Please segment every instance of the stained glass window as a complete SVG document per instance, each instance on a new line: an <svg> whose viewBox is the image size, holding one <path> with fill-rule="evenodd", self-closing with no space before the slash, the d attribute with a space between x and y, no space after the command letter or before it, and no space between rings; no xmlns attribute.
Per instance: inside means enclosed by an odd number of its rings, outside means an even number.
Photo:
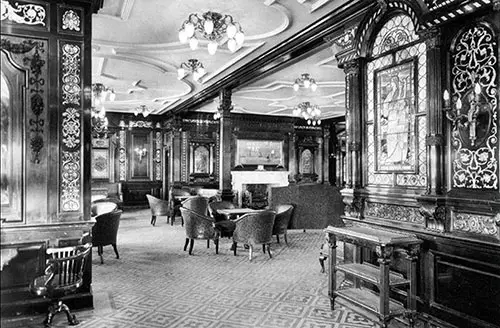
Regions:
<svg viewBox="0 0 500 328"><path fill-rule="evenodd" d="M400 14L389 19L376 35L371 53L373 59L367 63L367 120L366 124L367 138L367 185L377 185L426 187L426 149L425 145L426 127L426 46L424 42L420 42L412 21L410 17L404 14Z"/></svg>

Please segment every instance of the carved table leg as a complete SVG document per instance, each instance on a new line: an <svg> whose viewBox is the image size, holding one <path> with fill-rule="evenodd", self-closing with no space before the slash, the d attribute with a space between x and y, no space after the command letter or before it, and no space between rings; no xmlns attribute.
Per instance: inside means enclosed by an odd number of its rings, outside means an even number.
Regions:
<svg viewBox="0 0 500 328"><path fill-rule="evenodd" d="M329 245L328 267L329 269L328 289L328 293L330 300L331 310L334 310L336 283L336 248L337 248L335 235L326 233L326 239Z"/></svg>
<svg viewBox="0 0 500 328"><path fill-rule="evenodd" d="M393 247L389 246L377 246L376 249L380 271L379 285L380 293L380 306L379 304L380 312L380 323L381 327L386 328L390 319L389 302L389 274L391 258L393 253Z"/></svg>
<svg viewBox="0 0 500 328"><path fill-rule="evenodd" d="M416 305L417 282L417 266L419 253L420 249L420 245L413 245L406 251L406 255L408 260L408 279L410 282L408 293L407 302L407 311L406 315L408 319L410 328L414 328L417 313L416 311L417 303Z"/></svg>

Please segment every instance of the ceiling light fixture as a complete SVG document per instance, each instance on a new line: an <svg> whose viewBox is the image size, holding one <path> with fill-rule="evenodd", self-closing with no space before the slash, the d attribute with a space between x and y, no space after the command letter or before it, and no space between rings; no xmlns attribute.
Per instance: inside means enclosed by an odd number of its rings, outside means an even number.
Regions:
<svg viewBox="0 0 500 328"><path fill-rule="evenodd" d="M146 117L153 111L145 105L138 105L134 110L134 115L137 116L140 114L141 114L145 117Z"/></svg>
<svg viewBox="0 0 500 328"><path fill-rule="evenodd" d="M206 73L203 65L199 60L195 59L190 59L186 62L183 62L178 70L178 79L181 80L191 72L195 81L199 82L200 78Z"/></svg>
<svg viewBox="0 0 500 328"><path fill-rule="evenodd" d="M110 101L115 101L115 94L113 89L107 87L101 83L92 84L92 95L91 110L92 132L93 136L97 138L102 138L107 134L108 130L108 120L106 116L106 110L103 104L109 96Z"/></svg>
<svg viewBox="0 0 500 328"><path fill-rule="evenodd" d="M309 88L314 92L317 89L317 85L314 79L310 77L310 75L311 74L305 73L301 75L301 77L296 79L294 83L293 87L295 91L298 91L300 87Z"/></svg>
<svg viewBox="0 0 500 328"><path fill-rule="evenodd" d="M228 41L228 48L231 52L235 52L244 43L244 34L239 23L235 22L232 16L209 11L201 15L201 18L196 12L189 15L187 20L183 22L180 30L179 31L179 39L181 43L189 43L191 49L196 51L199 41L195 34L206 39L210 41L209 42L207 47L209 54L214 55L216 52L220 41L227 35Z"/></svg>
<svg viewBox="0 0 500 328"><path fill-rule="evenodd" d="M320 110L318 105L313 105L309 103L311 102L302 102L297 105L293 111L293 115L302 117L307 121L308 125L320 125L321 123L320 114L321 116L321 110Z"/></svg>

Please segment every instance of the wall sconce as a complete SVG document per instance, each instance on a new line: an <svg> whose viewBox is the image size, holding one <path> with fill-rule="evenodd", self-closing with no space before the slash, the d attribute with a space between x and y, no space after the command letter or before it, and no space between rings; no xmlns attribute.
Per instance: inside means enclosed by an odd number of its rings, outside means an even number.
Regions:
<svg viewBox="0 0 500 328"><path fill-rule="evenodd" d="M187 76L189 72L192 74L193 78L198 83L201 78L206 73L203 65L199 60L195 59L190 59L186 62L183 62L178 70L178 79L180 80Z"/></svg>
<svg viewBox="0 0 500 328"><path fill-rule="evenodd" d="M453 104L450 103L450 97L449 93L446 89L443 94L444 110L446 114L446 118L452 123L454 129L469 128L469 139L473 147L477 138L476 130L477 126L477 118L480 113L484 111L488 112L490 111L490 107L489 103L481 102L481 97L485 98L482 93L482 89L479 82L475 82L473 91L465 94L463 100L456 96L453 97ZM464 103L470 106L464 106Z"/></svg>
<svg viewBox="0 0 500 328"><path fill-rule="evenodd" d="M138 147L134 150L135 152L139 158L139 162L142 162L143 156L144 158L147 154L147 149L143 147L142 149Z"/></svg>

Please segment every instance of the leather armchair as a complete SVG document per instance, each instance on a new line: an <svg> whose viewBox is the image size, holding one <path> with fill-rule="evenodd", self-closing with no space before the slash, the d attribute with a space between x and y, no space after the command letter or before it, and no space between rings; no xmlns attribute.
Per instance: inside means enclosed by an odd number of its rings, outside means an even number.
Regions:
<svg viewBox="0 0 500 328"><path fill-rule="evenodd" d="M192 196L181 202L181 207L183 207L191 210L205 216L207 215L208 207L208 198L201 196Z"/></svg>
<svg viewBox="0 0 500 328"><path fill-rule="evenodd" d="M235 220L234 219L235 229L233 233L233 246L234 254L236 257L237 242L249 245L249 260L252 261L253 246L256 244L263 244L263 252L265 253L267 244L267 251L271 259L272 257L270 246L272 239L272 231L276 214L276 212L269 210L262 210L246 214Z"/></svg>
<svg viewBox="0 0 500 328"><path fill-rule="evenodd" d="M194 244L194 239L207 239L207 247L209 247L209 240L213 239L215 244L216 250L216 254L218 254L219 238L219 232L215 229L214 222L210 217L205 216L186 208L182 207L181 206L180 211L184 221L185 230L186 234L186 239L184 247L184 251L186 251L189 242L190 245L189 250L189 255L192 255L192 252Z"/></svg>
<svg viewBox="0 0 500 328"><path fill-rule="evenodd" d="M112 245L117 259L119 259L119 255L116 244L119 225L122 212L121 210L111 212L102 214L97 216L95 225L92 228L92 245L98 247L98 254L101 259L101 264L103 264L103 246Z"/></svg>
<svg viewBox="0 0 500 328"><path fill-rule="evenodd" d="M96 202L91 204L91 215L93 216L97 216L117 210L117 204L113 202Z"/></svg>
<svg viewBox="0 0 500 328"><path fill-rule="evenodd" d="M169 195L169 204L170 216L169 216L171 224L172 225L174 224L175 218L177 214L181 215L181 226L185 225L184 224L184 221L181 214L180 209L182 205L182 201L176 198L177 197L187 196L191 196L191 194L188 190L180 188L173 188L173 186L170 190Z"/></svg>
<svg viewBox="0 0 500 328"><path fill-rule="evenodd" d="M294 209L293 205L277 205L273 210L276 212L276 216L273 228L272 234L276 236L278 244L280 243L279 238L279 233L284 235L285 242L288 246L287 237L287 229Z"/></svg>
<svg viewBox="0 0 500 328"><path fill-rule="evenodd" d="M169 203L168 201L157 198L149 194L146 195L151 211L151 225L155 226L157 216L167 216L167 224L169 218L170 212Z"/></svg>

